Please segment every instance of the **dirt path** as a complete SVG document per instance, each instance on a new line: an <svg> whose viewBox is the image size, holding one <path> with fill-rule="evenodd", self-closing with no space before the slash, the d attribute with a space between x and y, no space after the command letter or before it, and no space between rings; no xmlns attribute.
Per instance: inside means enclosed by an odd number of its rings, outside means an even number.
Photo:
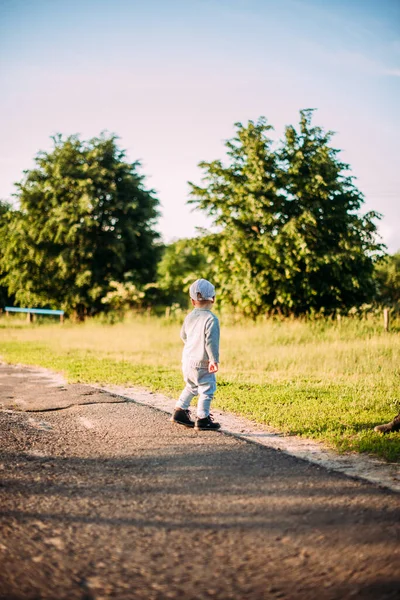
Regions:
<svg viewBox="0 0 400 600"><path fill-rule="evenodd" d="M0 366L0 511L0 599L134 599L229 600L282 598L293 599L399 598L400 592L399 557L400 503L398 494L340 475L282 453L218 433L199 433L172 425L164 413L85 386L52 385L24 369ZM47 408L60 409L47 412L22 412Z"/></svg>

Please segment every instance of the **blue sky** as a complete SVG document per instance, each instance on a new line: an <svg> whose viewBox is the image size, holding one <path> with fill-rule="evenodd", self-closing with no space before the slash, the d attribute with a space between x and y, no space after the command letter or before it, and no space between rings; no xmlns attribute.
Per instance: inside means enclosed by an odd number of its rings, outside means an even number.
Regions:
<svg viewBox="0 0 400 600"><path fill-rule="evenodd" d="M194 235L196 226L207 226L206 218L187 207L188 180L199 182L198 161L224 157L223 142L234 134L234 123L265 116L274 127L277 140L282 135L285 125L297 123L300 108L317 108L315 123L336 132L332 144L343 151L340 158L349 163L366 200L363 210L375 210L384 214L378 230L391 253L400 249L400 30L400 0L77 0L0 0L0 109L3 119L0 140L0 198L10 198L14 182L21 179L23 170L32 166L36 152L51 148L50 136L57 132L92 137L104 130L116 133L131 160L141 159L148 186L155 189L163 207L159 227L165 240Z"/></svg>

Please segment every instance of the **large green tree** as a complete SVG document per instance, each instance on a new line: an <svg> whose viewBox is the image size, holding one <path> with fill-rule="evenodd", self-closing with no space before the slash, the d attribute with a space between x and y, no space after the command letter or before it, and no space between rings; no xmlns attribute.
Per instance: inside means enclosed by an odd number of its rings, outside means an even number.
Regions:
<svg viewBox="0 0 400 600"><path fill-rule="evenodd" d="M1 276L5 274L5 251L6 243L5 243L7 232L7 227L11 213L12 209L11 205L8 203L0 200L0 279L1 281ZM0 284L0 309L2 309L7 305L13 303L14 298L10 295L6 286Z"/></svg>
<svg viewBox="0 0 400 600"><path fill-rule="evenodd" d="M203 173L203 185L191 185L191 202L210 216L215 227L214 233L205 235L203 244L213 258L214 277L219 288L221 301L253 316L265 311L300 314L323 309L330 311L359 304L371 298L374 288L372 275L374 259L382 250L376 238L375 213L359 214L364 199L349 174L349 167L338 159L338 151L330 146L331 133L312 125L312 110L301 111L299 127L287 126L282 143L275 150L269 135L271 128L264 118L246 125L236 124L236 136L226 143L228 165L219 160L199 163Z"/></svg>
<svg viewBox="0 0 400 600"><path fill-rule="evenodd" d="M129 281L136 285L141 285L153 280L159 255L157 245L159 236L154 229L158 213L158 202L153 193L144 187L143 176L138 173L139 162L128 163L114 136L101 135L86 142L73 135L65 139L59 135L54 138L53 151L39 153L35 160L35 168L26 172L23 181L17 185L18 210L9 215L4 250L4 265L3 282L21 305L46 306L74 311L81 316L105 309L101 300L109 290L111 281Z"/></svg>

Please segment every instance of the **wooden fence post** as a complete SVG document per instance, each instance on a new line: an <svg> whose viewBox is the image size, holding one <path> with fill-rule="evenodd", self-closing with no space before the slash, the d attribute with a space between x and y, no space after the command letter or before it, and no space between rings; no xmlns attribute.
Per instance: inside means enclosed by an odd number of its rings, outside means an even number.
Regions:
<svg viewBox="0 0 400 600"><path fill-rule="evenodd" d="M390 327L390 315L389 310L388 308L384 308L383 313L384 325L384 329L387 333L389 331Z"/></svg>

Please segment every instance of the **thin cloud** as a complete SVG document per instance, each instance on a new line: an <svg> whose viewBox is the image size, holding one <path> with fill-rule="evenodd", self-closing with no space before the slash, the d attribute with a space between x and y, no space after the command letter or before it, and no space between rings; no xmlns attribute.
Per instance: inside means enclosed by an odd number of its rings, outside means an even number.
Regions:
<svg viewBox="0 0 400 600"><path fill-rule="evenodd" d="M349 69L356 70L357 72L372 76L383 76L400 77L400 67L390 67L381 62L371 58L360 52L344 51L330 51L318 44L319 50L319 56L323 58L327 63Z"/></svg>
<svg viewBox="0 0 400 600"><path fill-rule="evenodd" d="M384 70L384 74L391 76L398 77L400 77L400 68L388 68Z"/></svg>

